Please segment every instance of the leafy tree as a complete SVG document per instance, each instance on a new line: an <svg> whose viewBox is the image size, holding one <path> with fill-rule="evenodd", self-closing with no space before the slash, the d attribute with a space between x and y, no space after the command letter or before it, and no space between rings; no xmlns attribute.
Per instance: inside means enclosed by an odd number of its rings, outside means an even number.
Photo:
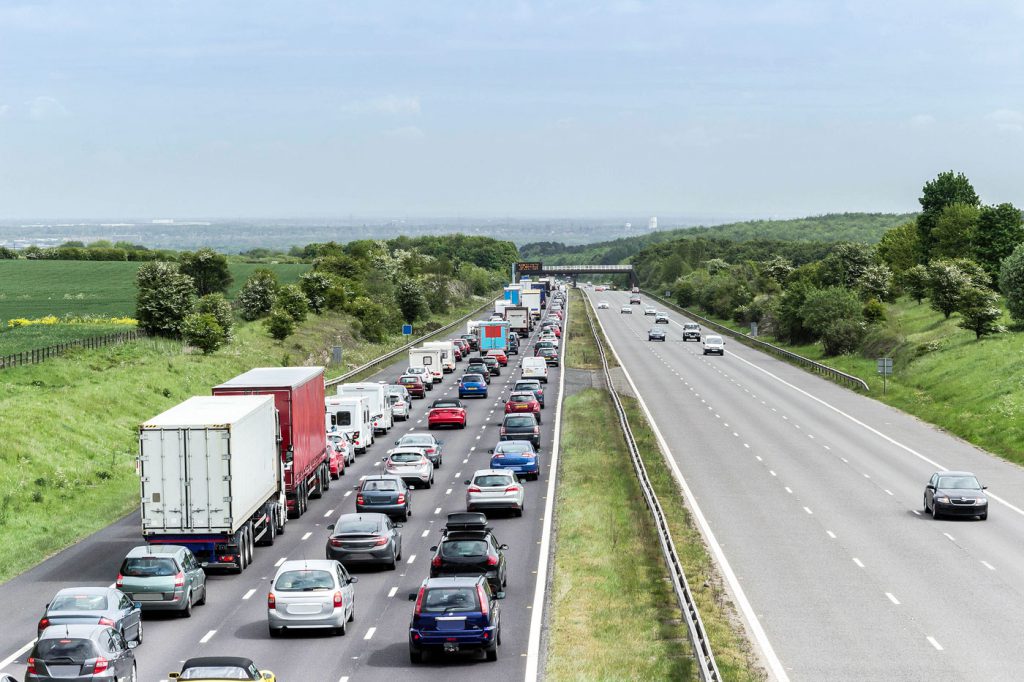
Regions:
<svg viewBox="0 0 1024 682"><path fill-rule="evenodd" d="M977 236L974 248L974 257L994 279L999 273L1003 260L1013 253L1017 246L1024 243L1024 224L1022 220L1021 211L1008 202L994 206L986 206L981 209L977 224Z"/></svg>
<svg viewBox="0 0 1024 682"><path fill-rule="evenodd" d="M780 255L776 255L771 259L763 262L762 266L762 270L766 275L774 280L780 285L784 285L794 269L792 261L790 259Z"/></svg>
<svg viewBox="0 0 1024 682"><path fill-rule="evenodd" d="M192 312L195 304L195 297L193 280L179 271L177 264L158 261L146 263L139 267L136 277L137 294L135 316L139 323L139 327L148 333L163 336L177 336L180 332L183 319Z"/></svg>
<svg viewBox="0 0 1024 682"><path fill-rule="evenodd" d="M299 278L299 285L308 302L309 307L315 314L319 315L326 306L327 294L335 282L335 278L325 273L313 271L305 273Z"/></svg>
<svg viewBox="0 0 1024 682"><path fill-rule="evenodd" d="M425 316L429 310L422 289L422 285L417 281L409 279L403 279L398 285L395 295L396 302L404 320L411 323Z"/></svg>
<svg viewBox="0 0 1024 682"><path fill-rule="evenodd" d="M275 306L279 307L289 314L297 322L301 322L305 320L309 311L309 304L307 299L301 288L293 283L279 288Z"/></svg>
<svg viewBox="0 0 1024 682"><path fill-rule="evenodd" d="M952 313L957 310L966 289L972 285L970 276L955 263L948 260L940 260L931 262L928 267L929 283L929 295L931 306L934 310L942 313L947 320Z"/></svg>
<svg viewBox="0 0 1024 682"><path fill-rule="evenodd" d="M860 321L862 305L856 294L851 290L840 287L830 287L822 289L811 289L807 294L800 311L804 326L814 335L820 337L833 322L840 320L852 320L856 322Z"/></svg>
<svg viewBox="0 0 1024 682"><path fill-rule="evenodd" d="M815 289L805 281L799 280L791 283L779 298L775 305L772 316L775 321L776 334L783 340L797 344L806 342L814 339L814 335L805 324L801 311L808 294Z"/></svg>
<svg viewBox="0 0 1024 682"><path fill-rule="evenodd" d="M696 270L676 281L674 295L677 304L684 308L697 304L700 292L707 284L710 278L705 270Z"/></svg>
<svg viewBox="0 0 1024 682"><path fill-rule="evenodd" d="M920 304L927 295L929 290L930 278L928 269L925 265L918 264L905 271L901 278L903 285L906 289L908 294Z"/></svg>
<svg viewBox="0 0 1024 682"><path fill-rule="evenodd" d="M237 304L241 312L243 319L251 321L258 319L269 313L273 307L276 300L279 286L276 274L270 270L261 268L252 272L243 285L237 297Z"/></svg>
<svg viewBox="0 0 1024 682"><path fill-rule="evenodd" d="M724 270L728 270L730 266L728 262L720 258L713 258L703 263L703 267L708 273L708 274L713 276Z"/></svg>
<svg viewBox="0 0 1024 682"><path fill-rule="evenodd" d="M426 278L423 283L426 301L431 312L441 314L446 313L450 310L452 301L452 294L449 279L442 275L431 275Z"/></svg>
<svg viewBox="0 0 1024 682"><path fill-rule="evenodd" d="M390 309L364 296L360 296L355 299L350 306L350 310L360 323L360 334L367 340L374 343L382 342L387 338L389 327L392 322Z"/></svg>
<svg viewBox="0 0 1024 682"><path fill-rule="evenodd" d="M1018 324L1024 324L1024 243L1014 249L1010 256L1003 260L999 277L1000 289L1005 297L1010 314L1014 321Z"/></svg>
<svg viewBox="0 0 1024 682"><path fill-rule="evenodd" d="M855 351L863 338L865 332L864 325L856 319L845 318L833 320L822 330L821 339L825 355L831 357Z"/></svg>
<svg viewBox="0 0 1024 682"><path fill-rule="evenodd" d="M884 304L875 298L870 298L864 305L862 309L863 318L870 324L877 324L886 320L886 310Z"/></svg>
<svg viewBox="0 0 1024 682"><path fill-rule="evenodd" d="M970 182L964 174L948 171L939 174L935 179L927 182L922 189L922 196L918 199L922 209L916 220L920 252L920 262L927 263L931 258L936 239L933 233L940 214L945 207L955 203L960 203L977 207L980 202L979 198Z"/></svg>
<svg viewBox="0 0 1024 682"><path fill-rule="evenodd" d="M893 279L892 272L886 264L875 264L866 267L857 284L862 300L875 299L882 301L892 301L892 285Z"/></svg>
<svg viewBox="0 0 1024 682"><path fill-rule="evenodd" d="M202 350L203 354L210 354L222 346L227 340L227 335L215 316L210 313L197 313L189 314L183 321L181 327L181 332L187 343Z"/></svg>
<svg viewBox="0 0 1024 682"><path fill-rule="evenodd" d="M945 206L940 212L936 220L932 233L933 242L930 255L932 259L944 258L949 259L970 257L976 236L980 211L976 206L957 202Z"/></svg>
<svg viewBox="0 0 1024 682"><path fill-rule="evenodd" d="M6 247L0 247L0 260L5 259L17 259L18 257L17 252L10 248Z"/></svg>
<svg viewBox="0 0 1024 682"><path fill-rule="evenodd" d="M289 312L279 307L274 307L264 321L264 325L271 336L277 340L282 341L295 332L296 321Z"/></svg>
<svg viewBox="0 0 1024 682"><path fill-rule="evenodd" d="M197 301L195 312L201 314L209 314L213 316L221 328L224 334L225 341L229 341L233 337L234 316L231 304L222 293L213 293L202 297Z"/></svg>
<svg viewBox="0 0 1024 682"><path fill-rule="evenodd" d="M184 252L179 259L179 266L182 273L190 276L194 280L197 295L202 296L217 292L226 292L233 279L230 273L227 257L208 248L204 248L193 252Z"/></svg>
<svg viewBox="0 0 1024 682"><path fill-rule="evenodd" d="M827 286L850 287L856 286L866 269L874 261L874 252L871 246L864 244L846 242L835 245L831 252L821 262L819 273L819 278L822 285Z"/></svg>
<svg viewBox="0 0 1024 682"><path fill-rule="evenodd" d="M959 327L975 332L977 340L984 335L998 333L1004 329L997 323L1003 313L998 304L998 297L996 293L986 287L970 285L963 290L960 299L958 309L962 317Z"/></svg>

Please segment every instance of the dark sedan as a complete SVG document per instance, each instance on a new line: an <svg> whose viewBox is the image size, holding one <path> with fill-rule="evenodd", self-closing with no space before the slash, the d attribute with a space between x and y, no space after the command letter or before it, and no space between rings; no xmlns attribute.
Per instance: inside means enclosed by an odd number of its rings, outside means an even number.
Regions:
<svg viewBox="0 0 1024 682"><path fill-rule="evenodd" d="M482 359L485 366L487 367L490 374L498 377L501 373L501 369L500 364L497 358L493 356L484 356Z"/></svg>
<svg viewBox="0 0 1024 682"><path fill-rule="evenodd" d="M546 364L550 366L559 366L559 357L557 349L550 347L542 348L536 351L535 356L544 358Z"/></svg>
<svg viewBox="0 0 1024 682"><path fill-rule="evenodd" d="M126 642L119 632L107 625L85 624L50 626L42 632L29 653L28 666L25 677L26 682L76 681L115 682L137 679L135 661L133 649L137 646L136 642Z"/></svg>
<svg viewBox="0 0 1024 682"><path fill-rule="evenodd" d="M649 329L648 336L648 341L666 341L666 333L663 329L656 327Z"/></svg>
<svg viewBox="0 0 1024 682"><path fill-rule="evenodd" d="M60 590L47 605L45 612L37 626L37 636L51 625L80 624L98 624L112 627L128 640L141 643L143 638L143 626L141 620L141 604L134 601L118 589L105 587L73 587Z"/></svg>
<svg viewBox="0 0 1024 682"><path fill-rule="evenodd" d="M491 375L490 368L481 360L477 359L470 361L465 370L465 374L477 374L482 376L485 383L490 385L491 379Z"/></svg>
<svg viewBox="0 0 1024 682"><path fill-rule="evenodd" d="M338 561L350 569L355 564L382 563L392 570L396 568L397 561L401 560L402 546L401 524L392 522L386 514L376 513L347 513L340 516L337 522L326 527L332 533L327 541L326 558Z"/></svg>
<svg viewBox="0 0 1024 682"><path fill-rule="evenodd" d="M533 414L506 414L500 428L500 440L528 440L532 442L535 448L539 448L540 444L540 429L537 421Z"/></svg>
<svg viewBox="0 0 1024 682"><path fill-rule="evenodd" d="M934 473L924 491L924 513L931 513L935 520L943 516L955 516L978 517L982 520L986 520L988 515L988 498L984 491L988 486L982 486L974 474L960 471L948 471Z"/></svg>
<svg viewBox="0 0 1024 682"><path fill-rule="evenodd" d="M478 574L485 576L493 591L497 592L503 590L507 582L506 563L503 551L508 549L507 545L499 544L488 526L477 524L461 524L467 526L480 526L481 530L445 530L441 543L431 548L435 554L431 561L430 578L446 576L461 576ZM487 518L482 514L476 514L482 518L485 523ZM459 516L469 516L467 513Z"/></svg>
<svg viewBox="0 0 1024 682"><path fill-rule="evenodd" d="M388 475L373 475L364 477L354 488L356 493L355 509L357 513L376 512L407 520L411 513L411 491L400 477Z"/></svg>

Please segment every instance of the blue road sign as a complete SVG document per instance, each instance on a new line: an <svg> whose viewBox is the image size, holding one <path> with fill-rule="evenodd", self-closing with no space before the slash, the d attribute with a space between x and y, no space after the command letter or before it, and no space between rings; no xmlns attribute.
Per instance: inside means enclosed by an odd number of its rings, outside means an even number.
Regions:
<svg viewBox="0 0 1024 682"><path fill-rule="evenodd" d="M407 336L413 334L413 328L411 324L403 324L402 329L402 334Z"/></svg>

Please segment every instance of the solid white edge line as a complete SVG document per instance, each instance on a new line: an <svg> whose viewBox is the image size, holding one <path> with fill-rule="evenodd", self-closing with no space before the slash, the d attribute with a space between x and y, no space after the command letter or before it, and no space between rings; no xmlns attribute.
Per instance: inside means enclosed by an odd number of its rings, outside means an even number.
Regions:
<svg viewBox="0 0 1024 682"><path fill-rule="evenodd" d="M27 643L6 658L0 662L0 671L10 665L21 656L29 651L35 643L35 639Z"/></svg>
<svg viewBox="0 0 1024 682"><path fill-rule="evenodd" d="M562 408L564 399L564 380L567 368L560 364L559 395L555 413L553 440L546 501L544 511L544 518L537 571L537 579L531 614L526 666L524 678L528 682L538 679L541 636L543 625L546 590L550 565L551 532L553 523L559 452Z"/></svg>
<svg viewBox="0 0 1024 682"><path fill-rule="evenodd" d="M711 548L716 561L751 632L754 636L771 673L778 682L788 682L789 678L756 615L725 555L677 464L674 458L670 456L671 451L636 385L604 329L600 317L596 316L603 335L608 340L608 344L646 417L659 445L661 451L683 492L705 540Z"/></svg>

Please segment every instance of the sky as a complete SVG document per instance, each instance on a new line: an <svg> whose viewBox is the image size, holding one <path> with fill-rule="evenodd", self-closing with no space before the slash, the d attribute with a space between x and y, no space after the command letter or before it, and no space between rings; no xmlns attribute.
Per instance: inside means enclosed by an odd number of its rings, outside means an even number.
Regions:
<svg viewBox="0 0 1024 682"><path fill-rule="evenodd" d="M1018 1L889 0L725 0L391 1L253 0L0 0L0 218L255 217L560 217L629 215L782 217L844 211L915 211L922 184L943 170L965 171L986 203L1024 202L1024 5Z"/></svg>

